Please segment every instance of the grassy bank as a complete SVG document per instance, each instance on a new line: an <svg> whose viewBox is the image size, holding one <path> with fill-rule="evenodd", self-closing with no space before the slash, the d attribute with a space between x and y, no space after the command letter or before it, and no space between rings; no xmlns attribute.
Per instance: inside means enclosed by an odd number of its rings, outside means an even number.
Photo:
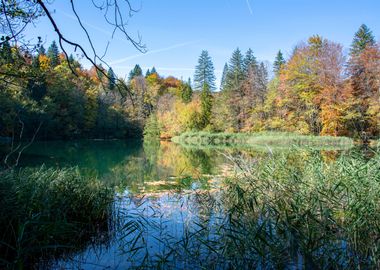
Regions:
<svg viewBox="0 0 380 270"><path fill-rule="evenodd" d="M345 137L318 136L306 135L300 135L292 133L278 132L241 133L220 133L198 132L187 132L171 139L175 142L187 146L243 146L247 147L260 146L284 146L288 147L292 145L301 146L317 147L324 146L338 146L348 148L353 146L353 140L349 138Z"/></svg>
<svg viewBox="0 0 380 270"><path fill-rule="evenodd" d="M78 169L47 169L43 167L37 170L25 169L0 172L0 268L32 268L35 263L43 258L59 254L64 251L72 251L82 247L102 231L107 231L108 222L110 214L110 204L113 198L113 192L95 179L90 179L82 176Z"/></svg>

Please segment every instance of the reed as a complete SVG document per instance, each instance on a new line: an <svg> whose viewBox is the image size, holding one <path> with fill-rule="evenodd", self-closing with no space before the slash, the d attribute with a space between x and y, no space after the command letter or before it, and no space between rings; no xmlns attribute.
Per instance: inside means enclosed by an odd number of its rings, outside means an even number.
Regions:
<svg viewBox="0 0 380 270"><path fill-rule="evenodd" d="M108 224L110 216L110 207L113 197L113 192L97 180L83 177L77 168L59 169L49 169L42 167L38 169L9 170L1 172L0 181L0 225L2 229L0 235L0 266L8 268L33 267L36 258L42 258L65 251L74 250L85 246L88 241L108 230Z"/></svg>
<svg viewBox="0 0 380 270"><path fill-rule="evenodd" d="M280 132L269 132L247 133L211 133L201 131L203 132L187 132L171 139L175 142L185 146L233 146L250 147L267 146L265 145L274 146L284 146L288 147L292 145L298 146L321 147L321 146L325 147L338 146L348 148L353 146L353 140L349 138L345 137L318 136L306 135L300 135L292 133Z"/></svg>

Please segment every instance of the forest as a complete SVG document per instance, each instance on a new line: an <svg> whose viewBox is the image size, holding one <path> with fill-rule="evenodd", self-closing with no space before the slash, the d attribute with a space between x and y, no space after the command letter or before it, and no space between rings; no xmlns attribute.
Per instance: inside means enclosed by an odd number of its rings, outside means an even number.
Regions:
<svg viewBox="0 0 380 270"><path fill-rule="evenodd" d="M197 1L152 1L139 10L135 1L123 0L91 1L0 0L0 269L307 269L377 269L380 263L380 45L371 28L352 17L352 13L378 31L371 8L352 0L344 1L349 13L330 1L312 1L281 4L277 1L258 1L252 9L250 0L215 6L204 0L200 10ZM259 15L272 19L265 27L280 23L291 32L295 27L272 14L283 14L300 10L294 20L300 27L301 37L294 32L286 37L294 44L289 52L289 43L258 39L252 33L277 36L279 29L265 31ZM342 29L341 41L333 41L311 31L307 26L309 20L324 34ZM133 27L136 18L138 27L152 36L153 50L148 51ZM234 18L221 33L212 27L214 21L220 27L227 21L225 14ZM275 59L264 59L260 46L269 46ZM316 9L331 7L333 17L321 16ZM337 26L342 17L355 26ZM314 5L316 16L303 17L310 14L309 5ZM175 71L192 72L184 77ZM98 49L106 45L103 56ZM323 28L322 21L328 23L329 29ZM184 42L184 34L191 42ZM222 71L218 63L225 64ZM134 17L138 12L143 18Z"/></svg>
<svg viewBox="0 0 380 270"><path fill-rule="evenodd" d="M0 55L1 77L0 105L1 115L0 136L5 139L13 136L32 137L40 125L36 138L45 139L102 138L117 138L140 137L168 139L187 131L246 133L265 131L281 131L315 135L347 136L366 141L379 137L380 104L379 100L380 78L380 49L370 29L364 23L355 34L347 55L342 45L317 35L312 36L305 42L299 42L287 58L279 51L273 64L273 72L262 62L258 61L250 48L244 55L238 47L224 67L220 88L216 86L212 59L207 50L202 51L197 64L193 80L184 81L171 76L161 77L154 67L146 72L137 64L126 79L118 77L111 68L86 69L71 55L66 57L54 41L46 50L41 43L37 44L33 53L11 44L2 38Z"/></svg>

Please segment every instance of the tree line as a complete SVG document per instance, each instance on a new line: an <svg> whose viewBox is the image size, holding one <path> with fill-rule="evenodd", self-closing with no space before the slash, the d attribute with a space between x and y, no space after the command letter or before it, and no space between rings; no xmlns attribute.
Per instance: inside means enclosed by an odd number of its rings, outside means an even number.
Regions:
<svg viewBox="0 0 380 270"><path fill-rule="evenodd" d="M11 45L9 41L3 38L0 48L0 138L30 138L35 135L37 127L41 125L37 135L38 139L115 138L142 137L143 128L148 117L156 109L158 98L163 95L181 95L184 101L189 100L191 95L189 83L170 77L164 78L158 74L154 67L145 74L138 64L134 68L126 79L117 77L111 67L106 69L101 66L86 69L72 55L66 56L53 40L47 51L40 42L36 47L29 50L19 46Z"/></svg>
<svg viewBox="0 0 380 270"><path fill-rule="evenodd" d="M189 130L204 130L214 132L255 132L268 130L293 132L304 134L356 137L365 141L379 136L380 124L380 49L370 29L364 23L355 34L348 55L344 54L344 46L315 34L306 41L296 45L287 60L279 50L273 65L274 78L268 79L268 66L257 60L250 48L244 55L238 48L234 51L228 63L225 64L221 81L220 91L216 92L213 61L206 50L201 53L194 77L194 93L191 100L185 101L174 99L163 108L157 107L151 121L158 123L147 126L159 128L161 137L171 137Z"/></svg>
<svg viewBox="0 0 380 270"><path fill-rule="evenodd" d="M60 52L55 41L47 49L39 42L33 50L11 44L3 37L0 48L0 137L32 137L40 124L39 139L106 138L149 137L168 139L186 131L235 132L254 132L267 130L284 131L306 134L356 137L366 140L379 136L380 110L380 49L370 29L363 24L355 34L348 56L344 52L343 46L317 35L311 37L305 42L297 43L287 60L279 50L273 65L273 77L269 78L267 65L257 60L251 49L244 53L237 48L224 68L218 92L212 59L206 50L202 51L196 67L193 82L189 79L184 81L171 76L167 77L160 76L154 67L144 72L139 65L134 66L126 79L118 77L111 68L106 69L100 66L84 69L79 60Z"/></svg>

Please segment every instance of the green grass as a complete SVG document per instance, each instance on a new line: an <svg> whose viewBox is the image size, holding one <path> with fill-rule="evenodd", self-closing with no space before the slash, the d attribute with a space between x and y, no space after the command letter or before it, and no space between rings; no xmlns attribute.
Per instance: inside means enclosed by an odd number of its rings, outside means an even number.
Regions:
<svg viewBox="0 0 380 270"><path fill-rule="evenodd" d="M220 133L198 132L187 132L171 139L175 142L185 146L198 146L202 147L207 146L214 146L221 147L219 146L240 147L260 147L267 146L282 147L280 146L288 147L293 145L297 146L320 147L338 147L349 148L353 146L353 140L349 138L345 137L318 136L306 135L298 135L293 133L277 132L242 133Z"/></svg>
<svg viewBox="0 0 380 270"><path fill-rule="evenodd" d="M380 153L374 153L372 158L368 159L359 154L349 157L344 155L336 161L326 161L318 152L297 160L291 152L286 155L278 155L249 164L243 160L236 161L240 169L241 176L227 181L223 201L232 216L233 232L249 231L251 233L243 235L236 233L227 234L231 242L244 242L245 247L235 252L243 256L249 254L252 258L257 257L264 261L275 263L276 267L282 268L294 262L294 254L299 254L303 257L306 268L335 269L370 269L380 263L380 253L378 249L378 241L380 234Z"/></svg>
<svg viewBox="0 0 380 270"><path fill-rule="evenodd" d="M102 231L107 231L110 214L110 204L113 199L113 191L106 187L100 181L82 176L77 168L61 169L47 169L43 167L39 169L28 169L1 171L0 176L0 225L2 229L0 233L0 266L10 268L31 268L37 258L48 257L66 250L74 250L83 246L97 235L100 236Z"/></svg>
<svg viewBox="0 0 380 270"><path fill-rule="evenodd" d="M160 254L147 254L146 258L157 258L162 253L163 261L148 262L147 269L166 268L170 269L180 265L187 269L193 268L224 269L286 269L296 267L302 269L376 269L380 262L379 241L380 237L380 153L372 153L372 158L364 157L359 153L349 156L343 155L336 160L328 160L317 151L297 154L297 149L292 153L272 155L249 161L245 158L235 158L237 176L225 180L223 188L217 193L202 193L190 195L179 204L183 205L194 199L199 217L184 225L183 233L179 236L164 227L159 229L159 241L166 244ZM162 216L157 208L155 216Z"/></svg>

